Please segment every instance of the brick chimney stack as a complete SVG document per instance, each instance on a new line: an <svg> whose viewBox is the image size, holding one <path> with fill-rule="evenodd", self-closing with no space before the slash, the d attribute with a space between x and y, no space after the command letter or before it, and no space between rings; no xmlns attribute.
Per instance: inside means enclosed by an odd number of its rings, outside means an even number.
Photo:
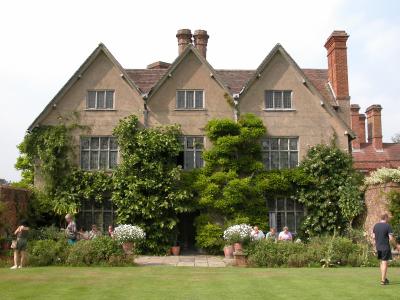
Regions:
<svg viewBox="0 0 400 300"><path fill-rule="evenodd" d="M351 126L352 130L356 133L356 137L353 141L352 139L352 147L354 151L356 151L360 150L360 146L361 140L360 141L362 127L361 129L360 126L360 113L359 115L360 106L356 104L352 104L351 107Z"/></svg>
<svg viewBox="0 0 400 300"><path fill-rule="evenodd" d="M194 44L197 49L204 58L206 58L207 47L209 36L206 30L195 30L193 37L194 37Z"/></svg>
<svg viewBox="0 0 400 300"><path fill-rule="evenodd" d="M177 32L176 36L178 40L178 49L179 55L185 50L188 45L192 43L192 34L190 29L181 29Z"/></svg>
<svg viewBox="0 0 400 300"><path fill-rule="evenodd" d="M337 98L340 99L349 100L348 76L347 59L347 48L346 43L349 36L345 31L334 31L327 40L325 44L325 48L327 49L328 65L328 77Z"/></svg>
<svg viewBox="0 0 400 300"><path fill-rule="evenodd" d="M361 114L360 113L359 118L360 135L359 138L360 144L362 143L366 143L366 139L365 124L366 116L365 114Z"/></svg>
<svg viewBox="0 0 400 300"><path fill-rule="evenodd" d="M381 112L382 108L380 105L379 105L371 105L371 106L367 108L366 113L367 117L368 137L368 142L373 144L374 147L376 151L383 151L382 136Z"/></svg>
<svg viewBox="0 0 400 300"><path fill-rule="evenodd" d="M346 43L349 36L345 31L333 31L324 45L327 50L328 64L328 79L340 108L342 116L347 123L350 124L350 101L348 79L347 51L347 47Z"/></svg>

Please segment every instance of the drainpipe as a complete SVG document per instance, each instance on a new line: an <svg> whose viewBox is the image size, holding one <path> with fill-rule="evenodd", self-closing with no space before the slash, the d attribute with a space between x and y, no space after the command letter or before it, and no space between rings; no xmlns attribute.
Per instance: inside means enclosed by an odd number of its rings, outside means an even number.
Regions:
<svg viewBox="0 0 400 300"><path fill-rule="evenodd" d="M239 110L238 106L239 102L239 96L241 95L237 94L233 94L234 110L234 118L235 122L238 122L239 118Z"/></svg>
<svg viewBox="0 0 400 300"><path fill-rule="evenodd" d="M148 113L149 113L147 104L148 94L146 93L147 94L142 94L142 97L144 101L144 108L143 112L144 120L144 127L147 128L148 126Z"/></svg>

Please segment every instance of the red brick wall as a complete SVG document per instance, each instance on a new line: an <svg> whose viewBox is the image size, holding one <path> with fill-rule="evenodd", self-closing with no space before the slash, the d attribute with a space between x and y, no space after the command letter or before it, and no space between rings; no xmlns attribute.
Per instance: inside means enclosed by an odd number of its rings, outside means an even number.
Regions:
<svg viewBox="0 0 400 300"><path fill-rule="evenodd" d="M0 236L4 235L5 229L8 230L14 231L18 224L21 219L26 216L30 194L28 190L17 188L5 185L0 185L0 200L5 206L5 210L0 216L0 223L5 224L5 228L0 232Z"/></svg>
<svg viewBox="0 0 400 300"><path fill-rule="evenodd" d="M390 216L388 209L388 203L387 194L392 190L396 190L400 191L400 184L391 183L385 185L385 184L373 186L368 187L365 193L365 201L367 212L366 219L364 224L364 228L370 238L371 238L372 231L373 227L376 223L380 221L380 216L385 213L388 213Z"/></svg>

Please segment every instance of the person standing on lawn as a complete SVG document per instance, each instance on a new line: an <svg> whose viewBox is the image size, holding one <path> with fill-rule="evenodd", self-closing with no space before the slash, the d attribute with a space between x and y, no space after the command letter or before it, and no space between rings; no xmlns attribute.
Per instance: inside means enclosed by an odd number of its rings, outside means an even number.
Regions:
<svg viewBox="0 0 400 300"><path fill-rule="evenodd" d="M374 226L373 231L373 237L374 237L377 254L377 256L380 261L381 281L381 285L385 285L389 284L389 280L387 278L388 261L392 259L391 249L390 242L394 240L393 236L393 232L391 227L388 223L388 215L384 213L381 217L381 221Z"/></svg>
<svg viewBox="0 0 400 300"><path fill-rule="evenodd" d="M27 240L29 227L28 229L26 221L21 221L20 224L14 233L17 237L16 242L13 248L14 252L14 265L10 268L12 269L23 268L21 267L25 266L26 256Z"/></svg>

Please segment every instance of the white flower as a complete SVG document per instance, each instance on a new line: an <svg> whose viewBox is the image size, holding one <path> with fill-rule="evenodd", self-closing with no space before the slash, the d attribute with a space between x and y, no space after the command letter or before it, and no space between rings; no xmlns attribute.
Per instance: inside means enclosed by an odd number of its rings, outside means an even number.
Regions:
<svg viewBox="0 0 400 300"><path fill-rule="evenodd" d="M226 240L230 240L233 238L231 237L237 236L241 239L239 240L243 240L250 237L252 229L253 228L249 225L245 224L241 224L237 225L234 225L227 228L224 232L223 238Z"/></svg>
<svg viewBox="0 0 400 300"><path fill-rule="evenodd" d="M378 169L370 174L370 176L365 179L365 184L368 185L373 185L382 184L390 182L400 183L400 168L396 169L392 169L383 167L383 168Z"/></svg>
<svg viewBox="0 0 400 300"><path fill-rule="evenodd" d="M114 236L116 240L122 243L125 242L134 242L139 241L145 239L145 232L139 227L135 225L126 224L122 224L122 225L117 226L114 231Z"/></svg>

